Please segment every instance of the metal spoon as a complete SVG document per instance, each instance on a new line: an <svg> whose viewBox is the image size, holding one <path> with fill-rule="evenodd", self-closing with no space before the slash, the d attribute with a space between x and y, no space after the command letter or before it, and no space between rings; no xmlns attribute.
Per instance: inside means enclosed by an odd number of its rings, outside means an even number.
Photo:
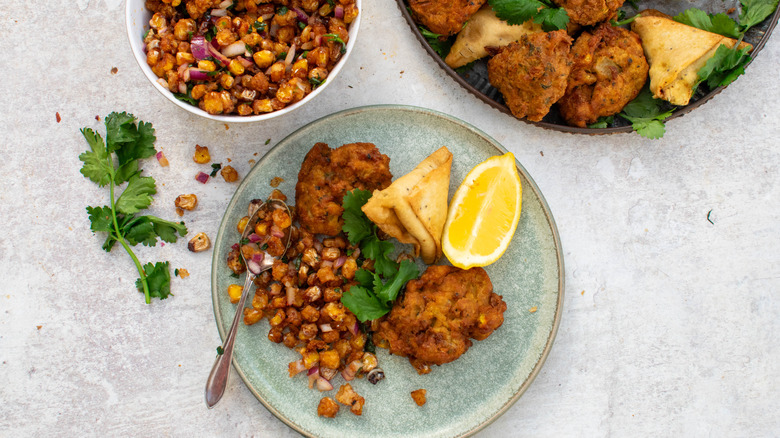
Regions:
<svg viewBox="0 0 780 438"><path fill-rule="evenodd" d="M275 258L264 251L263 261L259 263L253 260L246 260L242 251L239 252L247 267L246 277L241 296L237 306L233 322L222 346L223 353L218 355L206 383L205 392L205 402L210 409L217 404L224 394L229 373L237 329L249 291L255 277L261 273L271 268ZM284 201L273 199L269 199L253 212L241 236L241 240L247 239L249 235L253 233L254 227L259 218L259 212L269 207L276 208L284 208L292 218L289 208ZM290 228L286 228L284 240L285 244L285 254L290 244Z"/></svg>

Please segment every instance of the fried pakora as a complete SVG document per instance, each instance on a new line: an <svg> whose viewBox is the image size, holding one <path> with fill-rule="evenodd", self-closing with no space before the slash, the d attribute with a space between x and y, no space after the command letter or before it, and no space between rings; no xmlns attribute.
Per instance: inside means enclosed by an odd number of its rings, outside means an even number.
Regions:
<svg viewBox="0 0 780 438"><path fill-rule="evenodd" d="M558 102L560 113L567 123L574 126L584 127L597 121L599 117L612 115L620 112L625 105L637 96L646 82L649 67L645 57L639 35L629 30L603 23L591 32L583 32L572 45L571 56L573 62L566 93Z"/></svg>
<svg viewBox="0 0 780 438"><path fill-rule="evenodd" d="M555 0L557 4L565 9L572 23L588 26L607 20L623 5L624 0Z"/></svg>
<svg viewBox="0 0 780 438"><path fill-rule="evenodd" d="M492 284L485 270L479 267L466 270L452 266L430 265L421 277L408 283L403 298L397 301L385 321L381 322L379 330L375 335L379 345L388 344L391 353L407 357L420 374L427 373L431 364L439 365L453 361L465 353L472 344L471 339L483 340L503 324L503 314L508 307L501 296L493 292Z"/></svg>
<svg viewBox="0 0 780 438"><path fill-rule="evenodd" d="M566 86L572 63L568 56L572 39L564 30L550 31L521 36L520 40L503 47L488 63L488 75L490 83L501 92L506 103L513 115L518 118L526 117L532 121L540 121L549 111L551 106L561 98L566 90Z"/></svg>
<svg viewBox="0 0 780 438"><path fill-rule="evenodd" d="M296 211L299 222L304 230L314 234L337 235L341 230L343 222L342 215L342 201L345 194L355 188L370 191L384 189L390 185L392 177L389 167L390 158L383 154L371 143L352 143L333 149L324 143L317 143L307 154L300 169L296 186Z"/></svg>
<svg viewBox="0 0 780 438"><path fill-rule="evenodd" d="M466 22L487 0L410 0L409 3L412 15L417 22L428 28L431 32L443 35L448 36L458 33Z"/></svg>

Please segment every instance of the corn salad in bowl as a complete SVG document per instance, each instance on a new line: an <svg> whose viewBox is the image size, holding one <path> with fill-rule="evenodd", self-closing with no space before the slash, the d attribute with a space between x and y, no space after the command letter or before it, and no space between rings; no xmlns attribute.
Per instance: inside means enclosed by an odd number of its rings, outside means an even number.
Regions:
<svg viewBox="0 0 780 438"><path fill-rule="evenodd" d="M360 0L273 0L269 2L252 0L128 0L126 13L128 34L135 57L149 80L170 100L186 110L214 120L244 122L263 120L283 114L305 104L329 84L341 68L352 49L360 22Z"/></svg>

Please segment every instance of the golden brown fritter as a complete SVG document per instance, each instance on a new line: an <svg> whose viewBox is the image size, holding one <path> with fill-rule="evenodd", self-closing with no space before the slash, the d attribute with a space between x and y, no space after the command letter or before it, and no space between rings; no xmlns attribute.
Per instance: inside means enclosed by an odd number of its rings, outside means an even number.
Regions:
<svg viewBox="0 0 780 438"><path fill-rule="evenodd" d="M532 121L539 121L548 113L551 106L564 94L571 65L569 54L572 38L563 30L523 35L520 40L502 48L488 63L488 75L490 83L501 92L506 103L514 116L518 118L526 117Z"/></svg>
<svg viewBox="0 0 780 438"><path fill-rule="evenodd" d="M592 25L608 19L623 5L624 0L555 0L557 4L565 9L569 17L571 22L586 26Z"/></svg>
<svg viewBox="0 0 780 438"><path fill-rule="evenodd" d="M639 35L629 30L603 23L591 33L583 32L572 46L571 55L573 62L566 93L558 102L561 115L570 125L584 127L597 121L599 117L612 115L620 112L625 105L636 97L646 82L649 67L645 57Z"/></svg>
<svg viewBox="0 0 780 438"><path fill-rule="evenodd" d="M342 203L343 195L356 188L369 191L385 188L390 185L392 178L389 168L390 158L380 152L373 143L350 143L332 150L326 143L317 143L307 154L300 169L296 186L296 212L302 228L314 234L336 235L340 233L343 222L341 216L343 212Z"/></svg>
<svg viewBox="0 0 780 438"><path fill-rule="evenodd" d="M469 18L473 14L487 1L485 0L410 0L409 5L415 21L426 27L432 32L446 36L448 36L458 33Z"/></svg>
<svg viewBox="0 0 780 438"><path fill-rule="evenodd" d="M491 281L484 269L478 267L467 270L450 266L430 265L419 279L408 282L403 297L398 300L377 333L379 344L389 344L390 353L408 357L419 373L426 373L430 364L440 365L455 360L468 350L472 343L470 337L481 341L503 324L503 314L507 307L501 296L494 293Z"/></svg>

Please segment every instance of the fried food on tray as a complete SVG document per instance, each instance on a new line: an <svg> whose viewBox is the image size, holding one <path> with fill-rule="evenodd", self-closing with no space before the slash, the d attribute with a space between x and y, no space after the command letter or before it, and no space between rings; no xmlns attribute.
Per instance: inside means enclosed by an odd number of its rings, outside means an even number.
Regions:
<svg viewBox="0 0 780 438"><path fill-rule="evenodd" d="M389 168L389 158L383 154L371 143L350 143L332 150L326 143L317 143L307 154L299 172L296 187L296 212L302 228L311 233L334 236L340 233L343 222L341 216L343 212L342 201L344 195L355 188L371 191L385 188L390 185L392 178Z"/></svg>
<svg viewBox="0 0 780 438"><path fill-rule="evenodd" d="M698 71L713 55L721 44L733 49L736 40L680 23L666 17L643 13L632 22L632 30L639 34L649 65L650 89L655 97L666 100L675 105L687 105L694 91L694 87L698 80ZM742 42L738 48L753 47L749 44Z"/></svg>
<svg viewBox="0 0 780 438"><path fill-rule="evenodd" d="M520 40L501 49L488 63L488 75L490 83L501 92L507 105L514 116L518 118L526 117L532 121L540 121L549 111L551 106L564 95L572 63L568 57L572 40L564 30L523 35Z"/></svg>
<svg viewBox="0 0 780 438"><path fill-rule="evenodd" d="M607 20L623 5L624 0L556 0L557 4L565 9L572 23L588 26Z"/></svg>
<svg viewBox="0 0 780 438"><path fill-rule="evenodd" d="M445 60L450 67L457 68L488 55L487 47L502 47L519 39L524 35L543 31L541 25L530 20L520 25L510 25L505 21L498 18L490 5L486 4L470 18L464 27L458 34Z"/></svg>
<svg viewBox="0 0 780 438"><path fill-rule="evenodd" d="M447 203L452 155L446 146L442 147L427 157L411 172L397 179L384 190L376 190L362 209L366 216L387 234L403 243L413 244L415 256L420 255L425 263L432 264L442 256L441 237L447 216Z"/></svg>
<svg viewBox="0 0 780 438"><path fill-rule="evenodd" d="M374 336L380 340L377 345L388 344L391 353L407 357L420 374L429 373L431 364L439 365L453 361L465 353L472 344L471 339L483 340L503 324L503 314L507 307L501 296L494 293L491 281L483 268L464 270L456 267L438 265L429 266L420 279L409 281L402 299L398 300L385 321L381 322L379 331Z"/></svg>
<svg viewBox="0 0 780 438"><path fill-rule="evenodd" d="M612 115L620 112L625 105L636 97L646 82L649 67L644 55L639 35L623 28L613 26L608 23L603 23L591 32L583 32L577 39L571 48L572 69L569 77L566 94L558 101L560 113L567 123L574 126L584 127L597 121L599 117Z"/></svg>
<svg viewBox="0 0 780 438"><path fill-rule="evenodd" d="M446 36L452 35L460 31L470 16L476 12L487 0L410 0L409 3L412 15L416 21L426 27L432 32Z"/></svg>

